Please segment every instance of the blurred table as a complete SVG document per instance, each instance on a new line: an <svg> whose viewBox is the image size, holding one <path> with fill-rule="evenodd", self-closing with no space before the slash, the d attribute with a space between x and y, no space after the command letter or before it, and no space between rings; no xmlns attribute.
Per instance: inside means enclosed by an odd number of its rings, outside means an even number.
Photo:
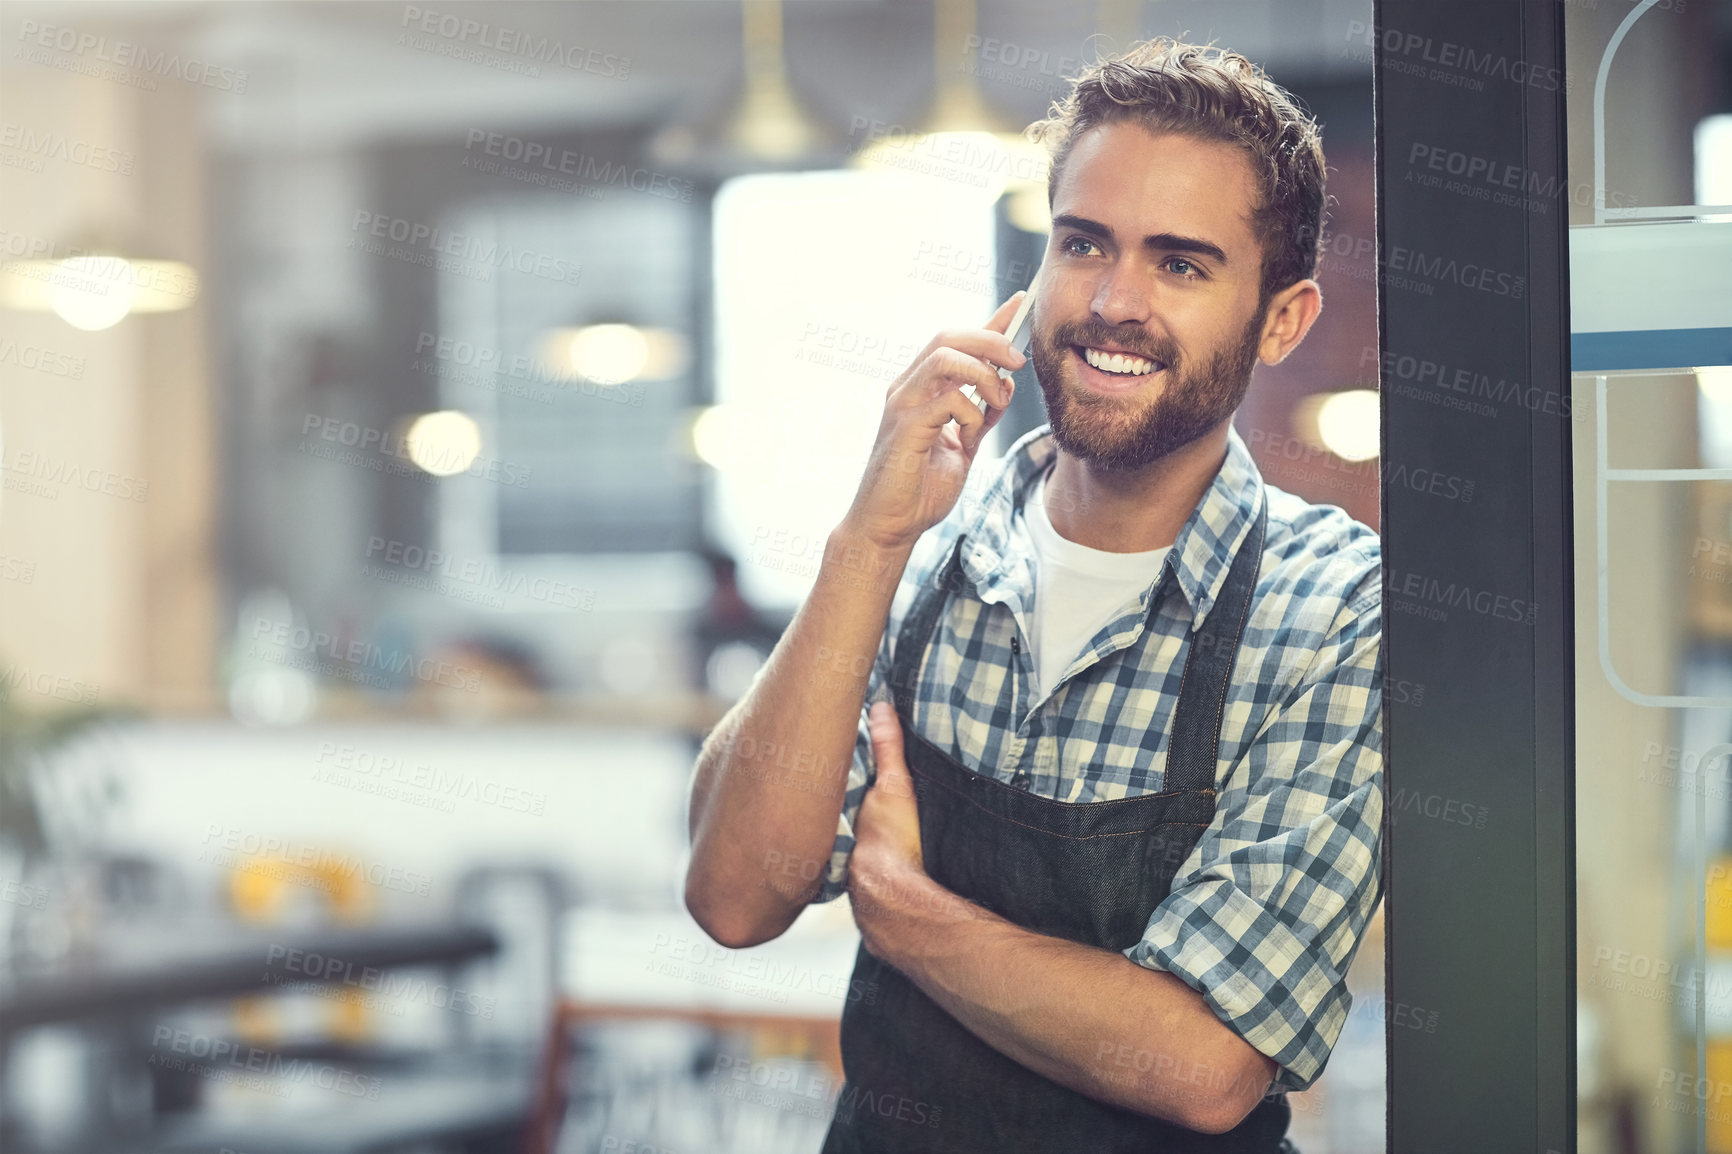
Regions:
<svg viewBox="0 0 1732 1154"><path fill-rule="evenodd" d="M275 982L342 982L343 976L364 970L417 965L452 964L493 953L499 945L490 929L442 922L434 925L380 926L361 928L276 928L265 932L218 924L171 934L129 935L109 948L33 967L0 972L0 1037L50 1022L109 1017L207 998L255 994L272 989ZM345 968L313 967L295 960L315 956L343 963Z"/></svg>

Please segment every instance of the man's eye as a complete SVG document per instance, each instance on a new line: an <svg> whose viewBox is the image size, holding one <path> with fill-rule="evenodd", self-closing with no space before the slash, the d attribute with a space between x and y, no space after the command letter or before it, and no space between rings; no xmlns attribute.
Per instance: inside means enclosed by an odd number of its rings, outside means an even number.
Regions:
<svg viewBox="0 0 1732 1154"><path fill-rule="evenodd" d="M1174 257L1165 262L1167 268L1179 275L1185 277L1202 276L1201 271L1191 262L1183 258Z"/></svg>
<svg viewBox="0 0 1732 1154"><path fill-rule="evenodd" d="M1081 251L1076 247L1080 245L1092 249L1097 247L1091 239L1080 235L1069 237L1064 241L1063 248L1068 252L1074 255L1089 255L1085 252Z"/></svg>

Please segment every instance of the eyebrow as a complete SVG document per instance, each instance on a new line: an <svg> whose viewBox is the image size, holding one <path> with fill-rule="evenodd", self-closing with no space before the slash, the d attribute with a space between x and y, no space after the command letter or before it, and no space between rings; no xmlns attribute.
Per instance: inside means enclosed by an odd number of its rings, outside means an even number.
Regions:
<svg viewBox="0 0 1732 1154"><path fill-rule="evenodd" d="M1206 240L1169 233L1146 235L1141 243L1146 250L1164 252L1182 252L1205 256L1224 266L1229 263L1225 254L1220 247ZM1115 241L1113 231L1104 224L1070 213L1061 213L1052 218L1054 228L1069 228L1108 241Z"/></svg>

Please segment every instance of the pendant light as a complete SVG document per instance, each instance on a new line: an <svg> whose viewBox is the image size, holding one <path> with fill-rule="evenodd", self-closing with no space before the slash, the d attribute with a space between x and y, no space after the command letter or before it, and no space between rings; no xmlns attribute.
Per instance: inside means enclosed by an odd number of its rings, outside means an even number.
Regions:
<svg viewBox="0 0 1732 1154"><path fill-rule="evenodd" d="M719 121L674 123L657 134L650 143L650 153L659 164L721 177L754 171L832 167L841 161L841 149L831 128L802 105L788 83L784 53L782 0L742 0L742 35L744 87L731 112Z"/></svg>
<svg viewBox="0 0 1732 1154"><path fill-rule="evenodd" d="M25 311L53 311L71 326L90 332L110 328L130 314L172 311L187 308L198 298L199 276L190 265L149 253L142 245L118 237L111 232L86 232L71 243L49 246L47 251L0 262L0 306Z"/></svg>
<svg viewBox="0 0 1732 1154"><path fill-rule="evenodd" d="M900 171L977 193L984 202L991 203L1007 192L1020 197L1027 189L1039 189L1042 208L1048 160L1045 149L1029 139L985 100L971 71L953 66L969 43L978 43L976 0L936 0L933 49L936 86L933 102L912 133L893 133L876 138L856 153L851 162L859 167L889 171Z"/></svg>

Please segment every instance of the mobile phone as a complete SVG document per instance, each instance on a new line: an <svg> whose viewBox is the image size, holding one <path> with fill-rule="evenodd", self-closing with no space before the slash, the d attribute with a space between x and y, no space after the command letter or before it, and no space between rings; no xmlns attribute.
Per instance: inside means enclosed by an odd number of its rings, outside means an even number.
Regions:
<svg viewBox="0 0 1732 1154"><path fill-rule="evenodd" d="M1012 347L1026 355L1030 342L1032 330L1031 313L1040 280L1040 271L1038 268L1025 296L1013 318L1007 332ZM1001 368L1000 375L1009 376L1009 371Z"/></svg>
<svg viewBox="0 0 1732 1154"><path fill-rule="evenodd" d="M1013 348L1026 355L1032 332L1031 312L1040 280L1040 272L1038 268L1026 293L1011 321L1006 334ZM989 403L976 392L973 385L963 387L962 392L972 400L984 415ZM1009 380L1013 374L1007 369L999 366L997 370L1000 377Z"/></svg>

